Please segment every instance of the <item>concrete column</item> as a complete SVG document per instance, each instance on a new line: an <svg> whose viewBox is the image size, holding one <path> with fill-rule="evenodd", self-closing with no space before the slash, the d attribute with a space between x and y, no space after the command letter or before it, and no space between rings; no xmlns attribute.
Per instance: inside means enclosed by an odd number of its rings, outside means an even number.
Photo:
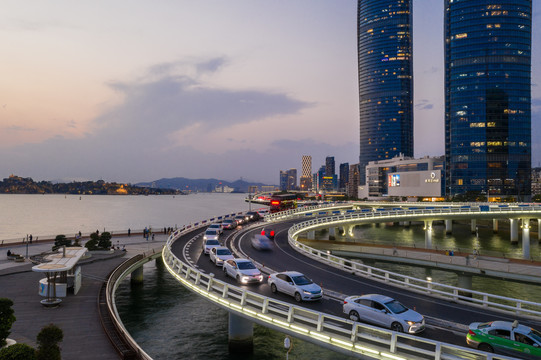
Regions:
<svg viewBox="0 0 541 360"><path fill-rule="evenodd" d="M498 219L493 219L493 233L498 233Z"/></svg>
<svg viewBox="0 0 541 360"><path fill-rule="evenodd" d="M140 266L140 267L136 269L130 274L131 282L133 284L142 284L143 282L143 266Z"/></svg>
<svg viewBox="0 0 541 360"><path fill-rule="evenodd" d="M451 234L452 232L452 220L448 219L450 220L445 220L445 233L447 234Z"/></svg>
<svg viewBox="0 0 541 360"><path fill-rule="evenodd" d="M328 229L329 231L329 240L333 240L336 239L336 228L332 227Z"/></svg>
<svg viewBox="0 0 541 360"><path fill-rule="evenodd" d="M517 243L518 241L518 219L510 219L510 239L511 243Z"/></svg>
<svg viewBox="0 0 541 360"><path fill-rule="evenodd" d="M353 231L355 226L353 225L349 225L347 228L347 233L346 235L351 238L355 235L354 234Z"/></svg>
<svg viewBox="0 0 541 360"><path fill-rule="evenodd" d="M229 351L233 353L244 353L244 354L253 352L253 324L251 321L232 313L229 313L229 339L228 343L229 347Z"/></svg>
<svg viewBox="0 0 541 360"><path fill-rule="evenodd" d="M541 240L541 219L537 219L538 223L537 226L538 240Z"/></svg>
<svg viewBox="0 0 541 360"><path fill-rule="evenodd" d="M522 238L523 254L523 258L525 259L529 259L530 257L530 230L529 219L523 219L522 230Z"/></svg>
<svg viewBox="0 0 541 360"><path fill-rule="evenodd" d="M461 288L471 290L472 288L472 276L465 273L459 273L458 276L458 287ZM471 292L463 291L459 291L459 295L468 297L472 297L472 293Z"/></svg>
<svg viewBox="0 0 541 360"><path fill-rule="evenodd" d="M409 228L410 226L410 222L408 221L404 221L404 223L403 223L405 228Z"/></svg>
<svg viewBox="0 0 541 360"><path fill-rule="evenodd" d="M478 231L477 230L476 219L472 219L471 222L471 233L474 234Z"/></svg>
<svg viewBox="0 0 541 360"><path fill-rule="evenodd" d="M163 259L162 257L158 257L157 259L156 257L155 264L157 269L164 269L164 264Z"/></svg>
<svg viewBox="0 0 541 360"><path fill-rule="evenodd" d="M425 227L424 225L425 235L425 246L427 249L431 249L432 247L432 220L426 220L424 221Z"/></svg>
<svg viewBox="0 0 541 360"><path fill-rule="evenodd" d="M307 234L307 239L312 240L316 239L315 238L315 230L310 230L312 231L308 231Z"/></svg>

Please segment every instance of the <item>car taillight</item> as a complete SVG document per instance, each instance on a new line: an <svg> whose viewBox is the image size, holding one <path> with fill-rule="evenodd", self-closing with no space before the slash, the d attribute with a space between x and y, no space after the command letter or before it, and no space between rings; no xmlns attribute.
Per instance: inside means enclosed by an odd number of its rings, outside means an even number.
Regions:
<svg viewBox="0 0 541 360"><path fill-rule="evenodd" d="M275 236L274 235L274 231L271 231L270 234L271 237Z"/></svg>
<svg viewBox="0 0 541 360"><path fill-rule="evenodd" d="M346 304L348 303L345 299L343 303Z"/></svg>
<svg viewBox="0 0 541 360"><path fill-rule="evenodd" d="M475 336L476 334L471 330L469 330L468 333L470 335Z"/></svg>

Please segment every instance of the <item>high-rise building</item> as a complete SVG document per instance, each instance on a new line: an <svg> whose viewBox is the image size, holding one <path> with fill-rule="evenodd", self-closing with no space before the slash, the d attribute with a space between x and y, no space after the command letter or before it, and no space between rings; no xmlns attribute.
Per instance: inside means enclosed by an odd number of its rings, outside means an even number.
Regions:
<svg viewBox="0 0 541 360"><path fill-rule="evenodd" d="M528 198L531 192L531 46L532 0L445 0L445 127L446 182L449 196L470 191L488 192L489 197L516 197L520 200Z"/></svg>
<svg viewBox="0 0 541 360"><path fill-rule="evenodd" d="M312 189L312 157L308 155L303 155L302 158L302 174L300 180L300 190L303 191L311 191Z"/></svg>
<svg viewBox="0 0 541 360"><path fill-rule="evenodd" d="M287 190L297 190L297 169L292 168L292 169L287 170L287 179L288 177L287 186Z"/></svg>
<svg viewBox="0 0 541 360"><path fill-rule="evenodd" d="M345 191L348 183L349 181L349 163L343 163L339 165L339 186L338 186L340 191Z"/></svg>
<svg viewBox="0 0 541 360"><path fill-rule="evenodd" d="M358 65L360 124L360 180L363 185L365 181L365 166L371 161L378 161L392 158L402 153L406 156L413 156L413 87L412 38L411 26L412 22L412 0L358 0Z"/></svg>
<svg viewBox="0 0 541 360"><path fill-rule="evenodd" d="M359 164L352 164L354 165L350 165L349 172L349 181L347 185L347 189L346 193L348 197L353 198L358 198L358 187L360 182L359 177Z"/></svg>
<svg viewBox="0 0 541 360"><path fill-rule="evenodd" d="M279 187L280 191L287 191L288 189L288 175L287 171L280 170Z"/></svg>
<svg viewBox="0 0 541 360"><path fill-rule="evenodd" d="M332 177L335 173L335 161L334 157L330 156L328 156L327 158L326 156L325 171L325 176L330 177Z"/></svg>

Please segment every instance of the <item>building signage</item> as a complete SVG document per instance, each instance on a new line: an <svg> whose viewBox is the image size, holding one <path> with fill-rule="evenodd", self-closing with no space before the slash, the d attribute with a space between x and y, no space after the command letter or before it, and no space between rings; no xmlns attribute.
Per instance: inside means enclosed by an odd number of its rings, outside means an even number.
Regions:
<svg viewBox="0 0 541 360"><path fill-rule="evenodd" d="M400 174L394 174L392 175L388 175L388 186L391 187L396 187L400 186Z"/></svg>
<svg viewBox="0 0 541 360"><path fill-rule="evenodd" d="M437 178L435 172L431 172L430 174L430 178L426 179L425 178L425 183L438 183L440 182L440 178Z"/></svg>

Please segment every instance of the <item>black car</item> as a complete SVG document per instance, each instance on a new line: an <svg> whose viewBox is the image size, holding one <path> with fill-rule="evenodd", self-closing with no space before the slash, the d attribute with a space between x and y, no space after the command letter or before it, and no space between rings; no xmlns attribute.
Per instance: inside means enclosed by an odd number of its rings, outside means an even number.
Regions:
<svg viewBox="0 0 541 360"><path fill-rule="evenodd" d="M256 221L260 220L260 214L254 211L250 211L245 214L249 217L250 222L251 221Z"/></svg>
<svg viewBox="0 0 541 360"><path fill-rule="evenodd" d="M261 235L263 235L267 237L272 240L274 240L275 235L275 231L273 229L267 228L263 228L261 232Z"/></svg>

